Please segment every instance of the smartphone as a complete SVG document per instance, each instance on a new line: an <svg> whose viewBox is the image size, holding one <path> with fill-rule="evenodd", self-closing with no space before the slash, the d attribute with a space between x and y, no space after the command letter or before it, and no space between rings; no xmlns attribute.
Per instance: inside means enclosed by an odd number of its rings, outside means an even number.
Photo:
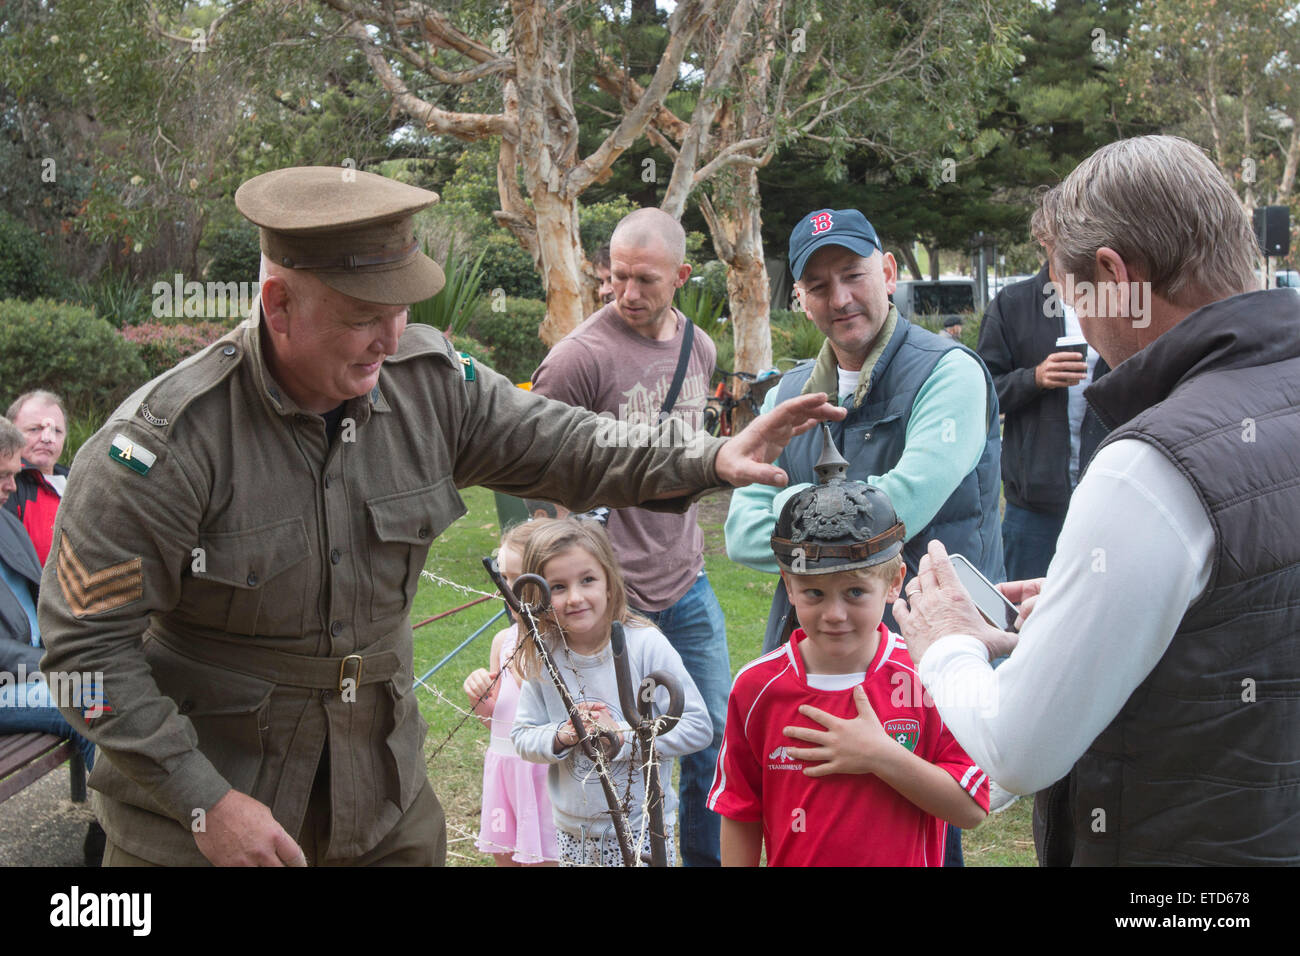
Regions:
<svg viewBox="0 0 1300 956"><path fill-rule="evenodd" d="M950 559L958 578L969 593L981 614L992 626L1008 631L1016 632L1015 622L1019 614L1018 609L980 572L961 554L952 554Z"/></svg>

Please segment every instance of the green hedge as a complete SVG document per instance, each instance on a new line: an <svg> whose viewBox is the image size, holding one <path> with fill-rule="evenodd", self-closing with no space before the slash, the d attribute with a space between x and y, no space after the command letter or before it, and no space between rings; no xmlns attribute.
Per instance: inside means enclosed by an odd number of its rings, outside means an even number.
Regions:
<svg viewBox="0 0 1300 956"><path fill-rule="evenodd" d="M517 383L529 380L533 372L546 356L547 348L538 336L538 330L546 314L546 302L529 299L489 296L476 313L469 330L472 337L490 348L494 359L489 363L494 369Z"/></svg>
<svg viewBox="0 0 1300 956"><path fill-rule="evenodd" d="M0 302L0 378L8 395L6 402L26 390L44 388L60 394L71 405L81 407L112 408L149 377L135 346L123 339L110 324L85 307L43 299L30 302L9 299Z"/></svg>

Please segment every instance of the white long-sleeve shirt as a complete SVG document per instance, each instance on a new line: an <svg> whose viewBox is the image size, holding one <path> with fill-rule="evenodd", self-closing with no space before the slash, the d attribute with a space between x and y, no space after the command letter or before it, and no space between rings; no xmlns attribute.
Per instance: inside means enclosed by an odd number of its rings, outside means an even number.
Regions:
<svg viewBox="0 0 1300 956"><path fill-rule="evenodd" d="M948 635L935 642L922 658L919 675L958 742L991 777L1008 790L1027 795L1062 778L1112 720L1164 654L1187 608L1202 594L1209 579L1214 537L1209 517L1189 482L1161 452L1142 440L1124 438L1098 452L1073 495L1041 595L1022 630L1019 645L1000 669L991 669L985 645L970 635Z"/></svg>
<svg viewBox="0 0 1300 956"><path fill-rule="evenodd" d="M548 675L527 681L521 692L511 736L517 753L526 760L548 764L548 791L557 827L597 838L613 828L608 807L595 767L577 746L554 752L553 745L557 730L569 719L561 699ZM657 670L671 673L681 684L686 698L679 724L656 740L658 756L670 758L700 751L713 740L712 724L702 698L676 650L656 627L628 627L626 631L628 660L634 693L643 677ZM609 644L594 656L559 650L553 656L575 702L596 701L606 704L614 720L625 726L630 718L621 709L612 654ZM645 790L644 768L632 767L631 732L624 732L624 744L609 770L620 800L627 791L630 772L632 792L628 820L634 841L641 824ZM670 824L675 821L676 796L670 780L670 767L664 767L660 776L664 792L664 820ZM667 691L661 687L656 696L658 714L667 709Z"/></svg>

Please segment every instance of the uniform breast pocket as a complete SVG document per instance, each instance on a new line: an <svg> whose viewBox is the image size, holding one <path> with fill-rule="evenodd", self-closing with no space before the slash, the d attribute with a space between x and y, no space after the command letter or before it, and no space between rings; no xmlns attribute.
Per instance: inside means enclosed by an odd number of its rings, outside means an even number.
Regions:
<svg viewBox="0 0 1300 956"><path fill-rule="evenodd" d="M371 619L377 621L409 609L432 541L454 521L466 513L466 509L450 477L432 485L368 500L366 506L370 526L368 539Z"/></svg>
<svg viewBox="0 0 1300 956"><path fill-rule="evenodd" d="M194 578L218 588L207 603L220 615L223 602L217 597L222 591L225 595L225 620L208 620L209 624L239 635L296 636L302 633L306 592L313 583L307 580L309 546L303 521L299 516L262 527L242 531L202 534L200 540L202 570L195 566Z"/></svg>

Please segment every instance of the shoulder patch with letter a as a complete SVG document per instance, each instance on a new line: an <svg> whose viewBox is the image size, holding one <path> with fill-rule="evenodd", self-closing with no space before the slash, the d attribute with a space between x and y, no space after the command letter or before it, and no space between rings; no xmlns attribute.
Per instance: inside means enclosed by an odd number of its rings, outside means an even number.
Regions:
<svg viewBox="0 0 1300 956"><path fill-rule="evenodd" d="M63 596L70 610L78 618L119 608L143 597L142 557L136 557L93 573L88 571L76 554L66 534L61 535L57 558L57 576Z"/></svg>
<svg viewBox="0 0 1300 956"><path fill-rule="evenodd" d="M142 475L146 475L156 461L156 456L147 449L118 432L114 438L109 450L110 457L119 463Z"/></svg>
<svg viewBox="0 0 1300 956"><path fill-rule="evenodd" d="M462 368L463 377L465 381L475 381L476 376L474 364L472 357L464 352L458 352L457 356Z"/></svg>

